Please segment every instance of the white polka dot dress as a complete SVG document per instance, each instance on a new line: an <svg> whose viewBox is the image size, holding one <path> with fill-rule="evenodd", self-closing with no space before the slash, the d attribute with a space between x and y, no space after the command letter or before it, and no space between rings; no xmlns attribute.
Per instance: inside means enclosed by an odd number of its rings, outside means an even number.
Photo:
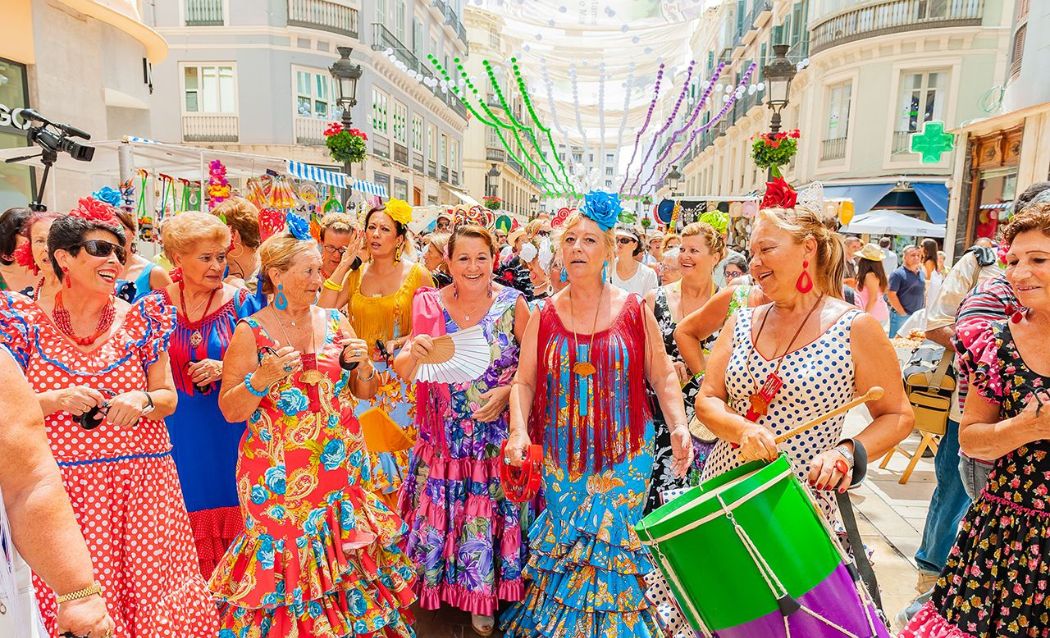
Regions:
<svg viewBox="0 0 1050 638"><path fill-rule="evenodd" d="M758 423L771 428L779 435L845 404L855 397L855 376L850 337L851 323L861 311L849 310L833 323L818 339L786 355L778 373L784 384ZM776 367L778 359L766 360L753 346L751 327L755 309L744 309L738 313L733 338L733 349L725 374L728 404L740 415L746 414L750 397ZM806 484L811 461L818 454L834 446L841 438L845 415L840 415L781 444L780 449L787 453L800 480ZM711 454L703 474L704 480L720 475L742 464L738 453L727 441L719 440ZM832 492L816 492L818 504L831 521L839 518Z"/></svg>

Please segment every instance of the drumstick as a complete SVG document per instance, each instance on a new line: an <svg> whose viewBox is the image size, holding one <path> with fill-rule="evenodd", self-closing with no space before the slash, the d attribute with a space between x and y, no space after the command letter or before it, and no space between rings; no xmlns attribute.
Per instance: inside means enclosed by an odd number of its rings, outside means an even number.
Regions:
<svg viewBox="0 0 1050 638"><path fill-rule="evenodd" d="M802 425L775 437L775 441L778 445L791 438L807 431L814 427L859 405L866 402L882 398L885 390L879 386L872 386L867 392L851 401L835 409L805 423Z"/></svg>

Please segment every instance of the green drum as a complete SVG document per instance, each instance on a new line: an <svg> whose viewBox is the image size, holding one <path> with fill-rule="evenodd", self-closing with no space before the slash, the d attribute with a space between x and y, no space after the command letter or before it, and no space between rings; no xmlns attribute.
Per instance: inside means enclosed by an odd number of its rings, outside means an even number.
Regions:
<svg viewBox="0 0 1050 638"><path fill-rule="evenodd" d="M705 482L649 514L635 528L643 543L649 546L682 610L695 629L710 633L736 627L782 610L774 592L785 592L796 599L811 591L842 564L842 555L829 534L822 518L792 470L789 460L783 455L772 463L752 462Z"/></svg>

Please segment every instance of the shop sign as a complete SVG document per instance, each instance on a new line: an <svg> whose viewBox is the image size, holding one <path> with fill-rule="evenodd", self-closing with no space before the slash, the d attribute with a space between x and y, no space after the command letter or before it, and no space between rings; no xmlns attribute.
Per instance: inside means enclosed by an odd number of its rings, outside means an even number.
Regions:
<svg viewBox="0 0 1050 638"><path fill-rule="evenodd" d="M26 130L30 128L31 122L22 117L23 107L12 108L0 102L0 127L12 128L22 130Z"/></svg>

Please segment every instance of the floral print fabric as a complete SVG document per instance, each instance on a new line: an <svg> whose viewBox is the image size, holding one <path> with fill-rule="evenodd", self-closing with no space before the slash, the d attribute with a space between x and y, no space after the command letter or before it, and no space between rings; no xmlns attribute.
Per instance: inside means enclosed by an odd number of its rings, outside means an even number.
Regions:
<svg viewBox="0 0 1050 638"><path fill-rule="evenodd" d="M418 408L443 412L435 422L442 426L438 432L421 427L400 499L400 512L410 527L407 553L421 571L417 587L423 609L437 609L443 602L472 613L494 616L498 600L520 600L523 592L522 571L525 555L517 506L505 499L500 481L501 448L508 436L508 413L505 409L495 421L479 422L471 416L481 405L480 396L492 389L510 385L517 367L519 346L514 335L515 305L521 293L511 288L502 288L480 324L490 345L492 363L477 381L448 386L450 402L439 401L436 393L431 393L431 402ZM446 334L460 329L445 311Z"/></svg>
<svg viewBox="0 0 1050 638"><path fill-rule="evenodd" d="M339 348L332 343L341 315L333 310L316 366L308 366L272 387L248 421L237 469L237 489L246 530L236 538L211 577L210 587L218 600L222 628L218 638L306 636L330 638L361 634L407 638L414 636L408 606L415 600L411 590L414 571L399 546L407 527L368 489L369 463L360 428L345 397L350 376L338 366ZM275 344L253 318L243 320L254 330L259 346Z"/></svg>
<svg viewBox="0 0 1050 638"><path fill-rule="evenodd" d="M1050 638L1050 565L1047 561L1050 540L1050 442L1042 440L1018 448L996 461L983 492L967 514L930 601L902 632L901 638L971 638L990 636L1001 638ZM1004 419L1020 414L1036 389L1046 388L1048 380L1029 369L1019 353L1006 321L992 323L988 332L976 341L966 354L972 374L972 386L984 399L1001 405L1000 417Z"/></svg>

